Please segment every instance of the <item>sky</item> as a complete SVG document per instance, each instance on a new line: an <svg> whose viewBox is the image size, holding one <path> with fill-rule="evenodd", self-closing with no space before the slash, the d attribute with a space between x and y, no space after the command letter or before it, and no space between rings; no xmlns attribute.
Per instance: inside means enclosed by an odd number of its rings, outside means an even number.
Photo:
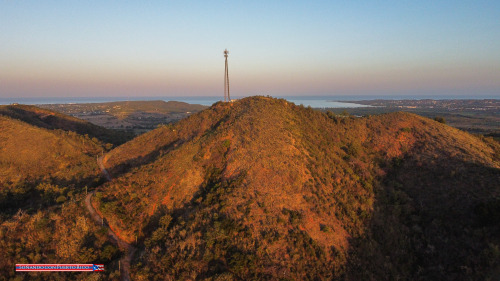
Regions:
<svg viewBox="0 0 500 281"><path fill-rule="evenodd" d="M263 95L283 96L304 95L399 95L431 95L500 96L500 1L426 1L362 1L271 1L91 1L49 1L0 0L0 97L175 96L223 96L224 59L223 50L228 49L230 87L232 96Z"/></svg>

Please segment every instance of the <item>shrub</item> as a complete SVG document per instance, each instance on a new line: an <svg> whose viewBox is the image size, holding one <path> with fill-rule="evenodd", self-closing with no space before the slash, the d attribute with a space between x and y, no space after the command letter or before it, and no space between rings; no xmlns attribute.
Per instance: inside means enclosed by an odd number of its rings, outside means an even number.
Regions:
<svg viewBox="0 0 500 281"><path fill-rule="evenodd" d="M320 230L323 232L327 233L331 232L331 228L329 226L322 224L320 226Z"/></svg>
<svg viewBox="0 0 500 281"><path fill-rule="evenodd" d="M360 144L356 142L350 142L346 147L346 153L351 156L355 157L359 156L359 154L362 149Z"/></svg>
<svg viewBox="0 0 500 281"><path fill-rule="evenodd" d="M440 123L446 124L446 121L444 117L440 116L437 116L433 119L436 121Z"/></svg>
<svg viewBox="0 0 500 281"><path fill-rule="evenodd" d="M101 255L100 256L103 261L109 261L111 260L117 255L118 251L118 250L115 246L111 245L107 245L101 253Z"/></svg>
<svg viewBox="0 0 500 281"><path fill-rule="evenodd" d="M61 204L59 203L64 203L67 199L65 196L61 195L58 197L57 196L56 203Z"/></svg>

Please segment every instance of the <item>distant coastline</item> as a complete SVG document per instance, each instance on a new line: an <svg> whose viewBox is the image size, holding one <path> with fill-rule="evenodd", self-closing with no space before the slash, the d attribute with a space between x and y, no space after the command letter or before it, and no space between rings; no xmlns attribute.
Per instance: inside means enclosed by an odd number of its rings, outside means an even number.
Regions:
<svg viewBox="0 0 500 281"><path fill-rule="evenodd" d="M367 105L354 103L355 101L370 100L412 100L429 99L438 100L461 99L500 99L500 95L480 96L466 96L460 95L454 96L450 95L434 96L429 95L413 96L381 95L327 95L323 96L276 96L276 98L283 98L298 105L310 106L316 108L346 108L367 107ZM15 103L36 105L39 104L60 104L83 103L98 103L120 101L144 101L151 100L178 101L193 104L199 104L209 106L216 102L221 101L223 97L215 96L191 96L187 97L177 96L168 97L152 96L136 96L132 97L54 97L6 98L0 97L0 105L6 105ZM234 99L244 98L239 96Z"/></svg>

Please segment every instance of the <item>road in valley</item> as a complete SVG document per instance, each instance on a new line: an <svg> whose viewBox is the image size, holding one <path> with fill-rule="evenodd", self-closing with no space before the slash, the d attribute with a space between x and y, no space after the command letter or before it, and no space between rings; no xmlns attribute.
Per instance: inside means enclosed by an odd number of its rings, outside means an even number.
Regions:
<svg viewBox="0 0 500 281"><path fill-rule="evenodd" d="M107 181L111 181L112 178L111 177L107 170L105 168L103 162L103 158L101 157L97 157L97 162L101 171L107 180Z"/></svg>
<svg viewBox="0 0 500 281"><path fill-rule="evenodd" d="M120 259L120 272L121 280L128 281L130 280L130 264L133 256L136 250L136 248L126 242L122 240L111 230L107 224L103 223L104 221L102 217L98 214L92 205L91 201L95 191L93 191L87 195L85 201L85 205L91 216L98 224L104 224L108 230L108 235L118 247L126 253L126 255ZM98 157L97 161L100 168L103 174L109 182L111 178L109 174L105 168L102 162L102 158Z"/></svg>

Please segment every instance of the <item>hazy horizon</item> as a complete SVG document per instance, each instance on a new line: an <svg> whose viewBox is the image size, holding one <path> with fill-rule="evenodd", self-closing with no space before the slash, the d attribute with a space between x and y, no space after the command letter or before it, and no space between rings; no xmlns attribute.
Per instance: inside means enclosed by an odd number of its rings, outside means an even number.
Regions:
<svg viewBox="0 0 500 281"><path fill-rule="evenodd" d="M232 96L266 95L279 96L327 96L365 95L382 96L500 96L500 3L496 1L432 1L404 2L398 1L333 3L329 1L258 1L237 3L194 1L189 4L154 1L146 3L63 2L3 1L0 5L0 80L0 98L97 97L122 97L217 96L223 94L224 48L229 50L229 73Z"/></svg>
<svg viewBox="0 0 500 281"><path fill-rule="evenodd" d="M176 101L185 102L191 104L199 104L209 106L218 101L223 101L223 95L215 96L119 96L111 97L107 96L67 97L16 97L6 98L0 97L0 105L7 105L15 103L36 105L47 104L75 104L117 102L124 101L153 101L157 100L166 101ZM411 96L385 95L318 95L314 96L308 95L297 95L293 96L271 96L277 98L283 98L296 104L303 104L304 106L319 107L356 107L363 106L355 101L370 100L423 100L427 99L438 100L449 100L453 99L462 100L467 100L471 99L480 100L500 99L500 96L486 95L476 96L462 95L464 96L438 95L415 95ZM233 96L233 100L241 99L251 96ZM355 102L347 104L346 101L350 101Z"/></svg>

